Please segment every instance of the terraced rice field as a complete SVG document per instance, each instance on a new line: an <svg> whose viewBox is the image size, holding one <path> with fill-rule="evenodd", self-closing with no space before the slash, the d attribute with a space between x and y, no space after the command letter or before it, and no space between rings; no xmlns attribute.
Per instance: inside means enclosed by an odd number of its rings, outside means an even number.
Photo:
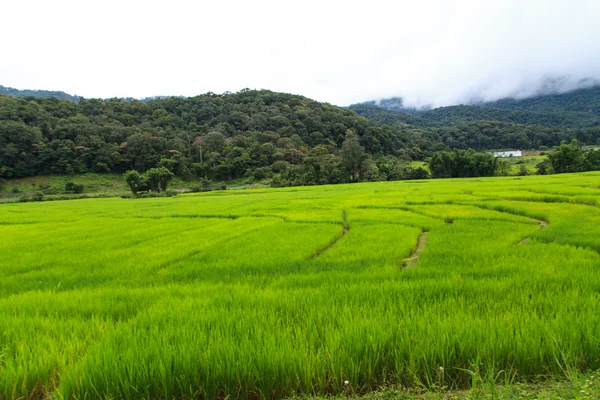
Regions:
<svg viewBox="0 0 600 400"><path fill-rule="evenodd" d="M279 398L292 395L365 392L390 383L413 386L469 388L474 374L513 381L528 381L600 369L600 173L538 177L416 181L197 194L159 199L96 199L0 205L0 397L117 398Z"/></svg>

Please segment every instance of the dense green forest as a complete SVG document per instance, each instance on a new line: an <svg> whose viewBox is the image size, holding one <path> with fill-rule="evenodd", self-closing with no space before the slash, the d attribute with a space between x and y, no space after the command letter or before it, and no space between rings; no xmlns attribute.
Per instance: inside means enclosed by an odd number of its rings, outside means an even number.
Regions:
<svg viewBox="0 0 600 400"><path fill-rule="evenodd" d="M600 139L600 125L591 120L600 118L593 107L600 97L599 88L592 88L565 95L549 96L547 100L537 99L497 102L496 106L454 106L413 113L391 111L373 104L359 104L346 109L319 102L297 95L245 89L237 93L207 94L189 98L175 97L146 99L141 101L129 99L80 99L76 102L54 98L0 96L0 177L9 178L37 175L123 172L134 169L142 173L154 168L165 168L175 175L200 178L206 181L225 181L239 178L260 179L271 178L274 185L301 185L373 180L420 179L428 176L425 170L412 170L410 160L428 160L437 153L454 149L474 149L479 151L504 148L530 149L555 146L576 139L583 144L596 144ZM400 111L403 103L390 101Z"/></svg>
<svg viewBox="0 0 600 400"><path fill-rule="evenodd" d="M443 107L418 109L405 106L402 98L393 98L356 104L348 107L360 114L383 123L405 123L416 126L433 126L452 125L458 123L489 120L531 125L558 126L565 128L575 128L596 127L600 125L600 85L559 94L546 94L523 99L514 99L510 98L489 102L481 102Z"/></svg>
<svg viewBox="0 0 600 400"><path fill-rule="evenodd" d="M439 144L440 143L451 148L484 150L513 148L518 149L538 149L543 146L550 147L558 145L563 141L570 142L573 138L586 145L598 144L600 139L600 126L578 127L537 124L527 124L485 119L480 120L466 121L456 115L444 121L426 119L433 112L441 113L440 108L419 116L398 112L390 111L374 105L360 104L349 107L356 113L378 123L385 124L420 135L426 142ZM463 109L474 110L478 107L473 106L456 106Z"/></svg>
<svg viewBox="0 0 600 400"><path fill-rule="evenodd" d="M375 123L358 116L354 112L299 96L268 91L244 90L237 93L214 94L210 93L190 98L160 98L146 102L117 99L82 99L77 103L51 98L18 98L0 95L0 175L6 178L43 174L66 174L92 172L123 172L132 169L142 172L160 165L181 176L196 176L214 180L226 180L250 176L260 178L275 173L288 183L300 184L344 182L382 176L374 160L385 170L399 158L405 160L416 159L432 153L437 147L423 138L421 134Z"/></svg>
<svg viewBox="0 0 600 400"><path fill-rule="evenodd" d="M420 129L429 140L442 142L452 148L473 148L477 149L508 148L526 149L557 145L564 141L570 142L574 138L585 144L597 144L600 137L600 86L565 93L539 96L520 100L508 99L470 105L459 105L419 111L415 109L405 107L400 98L385 99L378 103L370 102L352 105L349 108L358 114L377 122L397 127L401 129Z"/></svg>

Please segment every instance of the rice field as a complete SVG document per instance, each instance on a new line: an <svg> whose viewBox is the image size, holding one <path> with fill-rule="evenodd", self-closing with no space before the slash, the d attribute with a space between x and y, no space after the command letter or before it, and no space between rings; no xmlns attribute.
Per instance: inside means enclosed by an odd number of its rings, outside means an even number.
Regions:
<svg viewBox="0 0 600 400"><path fill-rule="evenodd" d="M214 192L179 196L174 198L130 199L113 198L0 205L0 398L116 399L143 398L281 398L291 396L367 392L389 384L430 388L469 388L475 375L511 382L532 382L600 369L600 172L565 175L393 182L278 189Z"/></svg>

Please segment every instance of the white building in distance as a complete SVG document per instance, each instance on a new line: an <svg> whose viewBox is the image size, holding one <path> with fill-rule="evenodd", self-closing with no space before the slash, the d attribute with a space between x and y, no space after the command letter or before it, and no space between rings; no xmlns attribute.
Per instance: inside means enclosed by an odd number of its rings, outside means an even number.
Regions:
<svg viewBox="0 0 600 400"><path fill-rule="evenodd" d="M516 151L511 151L495 152L492 154L496 157L506 158L511 157L521 157L522 155L522 151L518 150Z"/></svg>

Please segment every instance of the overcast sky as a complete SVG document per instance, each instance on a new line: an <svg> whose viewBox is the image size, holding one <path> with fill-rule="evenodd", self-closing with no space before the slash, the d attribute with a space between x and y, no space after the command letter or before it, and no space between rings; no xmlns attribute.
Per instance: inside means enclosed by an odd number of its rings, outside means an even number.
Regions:
<svg viewBox="0 0 600 400"><path fill-rule="evenodd" d="M523 96L534 94L547 77L569 76L563 87L570 87L583 77L600 78L600 0L560 0L360 1L226 1L118 1L9 0L0 2L0 84L21 89L61 90L86 97L144 97L158 95L195 95L207 92L237 91L243 88L261 88L294 93L339 105L400 95L411 105L446 105L464 102L473 97L488 100L514 95Z"/></svg>

